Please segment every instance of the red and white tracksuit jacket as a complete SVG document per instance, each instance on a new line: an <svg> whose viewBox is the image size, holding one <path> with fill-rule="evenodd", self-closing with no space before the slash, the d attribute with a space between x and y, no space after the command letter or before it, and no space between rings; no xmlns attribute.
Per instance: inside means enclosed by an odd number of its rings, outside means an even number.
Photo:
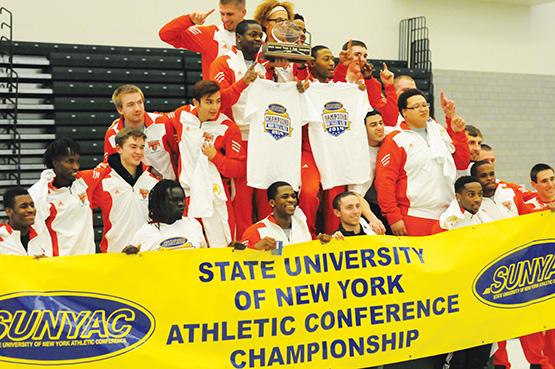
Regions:
<svg viewBox="0 0 555 369"><path fill-rule="evenodd" d="M198 118L196 108L190 105L180 107L176 111L167 114L176 131L179 150L179 180L190 200L188 215L192 217L201 218L210 247L224 247L235 238L235 217L231 202L232 195L230 179L246 176L246 149L241 142L241 135L238 126L224 114L219 114L215 120L201 123ZM203 143L213 144L217 152L210 162L201 151Z"/></svg>
<svg viewBox="0 0 555 369"><path fill-rule="evenodd" d="M451 138L445 129L430 119L427 123L428 141L424 140L419 134L411 130L405 121L400 125L400 131L395 131L386 136L379 150L376 167L376 179L375 183L380 207L389 224L402 220L406 223L408 218L423 218L432 221L429 225L433 225L433 220L437 220L448 207L454 198L454 184L457 168L467 168L469 161L470 155L465 132L454 133Z"/></svg>
<svg viewBox="0 0 555 369"><path fill-rule="evenodd" d="M386 126L397 126L399 113L397 101L397 95L394 85L386 85L384 90L385 92L385 97L382 93L382 85L376 78L372 77L372 78L364 80L370 104L373 108L381 113L383 121ZM336 82L346 82L346 79L348 67L340 63L339 63L334 71L334 76L333 80Z"/></svg>
<svg viewBox="0 0 555 369"><path fill-rule="evenodd" d="M159 180L144 167L142 173L137 179L133 187L115 170L109 166L105 168L96 169L95 172L99 173L100 181L93 194L93 208L101 208L104 228L100 248L102 252L121 252L125 246L129 245L134 235L148 219L148 196L151 190Z"/></svg>
<svg viewBox="0 0 555 369"><path fill-rule="evenodd" d="M29 192L33 199L37 210L37 215L35 219L35 228L42 236L42 232L49 238L50 244L46 255L59 256L88 254L94 254L96 250L94 239L92 204L92 194L98 182L98 178L92 170L82 171L78 173L77 177L69 187L56 188L53 184L55 176L51 169L46 169L41 175L41 179L30 188Z"/></svg>
<svg viewBox="0 0 555 369"><path fill-rule="evenodd" d="M546 331L544 335L545 340L543 350L545 356L547 356L549 363L552 367L555 367L555 329L551 329L553 330ZM528 199L525 203L530 209L533 212L537 212L544 211L550 209L547 203L540 199L537 193L528 193Z"/></svg>
<svg viewBox="0 0 555 369"><path fill-rule="evenodd" d="M183 48L191 51L200 53L202 58L202 72L205 80L209 74L209 68L213 61L220 55L231 50L232 46L236 45L236 37L235 32L227 31L223 26L209 25L195 25L191 20L189 15L184 15L174 19L162 27L159 33L160 39L165 42L170 44L176 48Z"/></svg>
<svg viewBox="0 0 555 369"><path fill-rule="evenodd" d="M300 208L297 208L292 218L290 234L288 237L284 230L277 224L273 214L268 215L267 217L256 223L248 227L244 234L243 234L241 242L250 248L255 248L256 243L265 237L270 237L277 241L281 241L285 245L306 242L312 240L310 232L306 223L306 217Z"/></svg>
<svg viewBox="0 0 555 369"><path fill-rule="evenodd" d="M0 227L0 254L9 255L19 255L24 256L28 255L37 256L39 255L52 256L49 252L49 241L43 237L40 237L36 230L31 225L29 232L29 241L26 250L21 241L21 232L12 228L9 224L2 224Z"/></svg>
<svg viewBox="0 0 555 369"><path fill-rule="evenodd" d="M222 101L222 112L233 120L240 129L243 141L248 141L249 124L245 121L244 112L248 87L242 79L248 69L247 63L241 51L235 47L231 50L215 59L210 68L209 75L209 79L215 81L221 87ZM260 74L266 73L266 69L258 63L254 70Z"/></svg>
<svg viewBox="0 0 555 369"><path fill-rule="evenodd" d="M532 212L537 212L541 211L548 210L550 209L548 203L545 202L540 199L537 193L532 193L525 202L525 204L529 207Z"/></svg>
<svg viewBox="0 0 555 369"><path fill-rule="evenodd" d="M484 197L482 201L481 209L493 219L496 220L505 219L532 212L530 207L525 204L522 198L524 192L522 186L498 180L496 191L491 198ZM521 345L527 361L531 364L537 364L541 365L542 369L554 369L549 363L547 355L544 351L546 341L543 332L540 332L520 337ZM498 348L494 356L494 365L504 366L508 369L511 367L506 348L506 341L498 342Z"/></svg>
<svg viewBox="0 0 555 369"><path fill-rule="evenodd" d="M486 197L483 198L481 208L492 219L497 220L509 218L530 213L531 211L529 207L524 202L522 198L522 191L520 190L521 186L515 184L502 181L498 181L494 195L490 198Z"/></svg>
<svg viewBox="0 0 555 369"><path fill-rule="evenodd" d="M155 169L166 179L176 180L177 164L175 157L178 151L175 139L175 133L172 126L162 114L152 113L145 113L144 122L144 132L146 135L144 161L146 165L151 166ZM124 117L120 117L112 122L105 135L104 144L104 160L106 161L108 156L117 152L115 139L117 133L125 127Z"/></svg>
<svg viewBox="0 0 555 369"><path fill-rule="evenodd" d="M449 206L446 211L442 214L437 222L434 226L432 234L434 234L454 229L491 222L493 221L481 208L474 215L465 209L460 207L460 206L455 198Z"/></svg>
<svg viewBox="0 0 555 369"><path fill-rule="evenodd" d="M222 112L231 118L237 125L241 132L242 145L245 147L245 155L247 151L249 128L249 122L245 121L244 112L246 104L247 90L247 86L242 79L248 68L247 64L241 51L234 47L232 51L218 57L213 63L210 68L210 79L216 81L221 88L222 98ZM265 191L255 190L247 186L246 176L234 178L233 184L236 190L233 203L236 219L237 234L240 235L252 224L253 214L253 194L255 191L259 200L258 213L263 213L269 210L263 207L268 203L265 199ZM259 63L255 68L258 73L263 75L266 74L266 69Z"/></svg>

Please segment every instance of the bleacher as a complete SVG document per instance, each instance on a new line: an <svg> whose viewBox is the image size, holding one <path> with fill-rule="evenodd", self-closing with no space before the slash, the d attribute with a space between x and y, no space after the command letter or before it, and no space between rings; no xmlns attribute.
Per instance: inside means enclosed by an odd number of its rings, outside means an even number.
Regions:
<svg viewBox="0 0 555 369"><path fill-rule="evenodd" d="M115 88L124 83L137 84L145 93L145 106L148 111L167 112L190 102L191 85L202 78L200 55L185 50L158 48L145 48L25 42L13 42L13 64L19 76L18 131L21 136L21 184L28 187L38 179L43 168L42 155L48 142L58 137L69 137L78 141L82 149L81 167L85 169L95 167L103 159L103 136L108 126L118 115L111 101L111 95ZM425 70L407 68L407 62L396 60L368 60L375 66L374 72L377 79L383 62L387 63L390 70L396 75L407 74L415 78L417 84L430 98L433 94L430 73ZM9 135L0 134L0 196L7 187L17 184L5 174L14 169L12 164L3 164L2 156L13 155L4 144L13 138ZM0 96L8 93L1 85L7 76L0 72ZM95 214L95 225L99 236L101 224L100 216ZM0 104L0 113L15 108L8 104ZM0 121L0 128L12 123L5 119ZM0 59L0 67L6 63L5 59Z"/></svg>

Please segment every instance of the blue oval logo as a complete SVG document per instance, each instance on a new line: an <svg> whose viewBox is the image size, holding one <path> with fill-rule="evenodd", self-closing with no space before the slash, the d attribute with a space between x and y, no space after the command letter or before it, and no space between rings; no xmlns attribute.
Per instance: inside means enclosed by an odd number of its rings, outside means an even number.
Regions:
<svg viewBox="0 0 555 369"><path fill-rule="evenodd" d="M0 361L28 364L51 365L62 365L83 363L105 359L125 353L139 346L148 340L155 330L155 318L148 310L136 303L117 297L93 293L66 291L53 291L51 292L22 292L0 296Z"/></svg>
<svg viewBox="0 0 555 369"><path fill-rule="evenodd" d="M555 296L555 239L545 239L535 241L517 248L503 255L483 269L474 281L473 292L480 301L490 306L506 308L516 308L547 300Z"/></svg>
<svg viewBox="0 0 555 369"><path fill-rule="evenodd" d="M338 110L343 108L343 104L339 102L337 102L331 101L333 102L329 102L324 105L324 109L329 110Z"/></svg>
<svg viewBox="0 0 555 369"><path fill-rule="evenodd" d="M164 240L160 243L160 247L169 249L176 248L192 246L188 241L187 238L181 237L173 237L175 238L171 238Z"/></svg>
<svg viewBox="0 0 555 369"><path fill-rule="evenodd" d="M277 104L270 104L268 108L273 112L278 114L282 114L286 113L287 110L286 109L284 106Z"/></svg>

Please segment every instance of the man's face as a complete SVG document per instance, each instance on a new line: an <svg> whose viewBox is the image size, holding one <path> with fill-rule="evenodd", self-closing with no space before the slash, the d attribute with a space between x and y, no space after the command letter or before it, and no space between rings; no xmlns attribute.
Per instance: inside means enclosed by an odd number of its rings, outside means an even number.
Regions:
<svg viewBox="0 0 555 369"><path fill-rule="evenodd" d="M417 95L407 98L407 107L402 110L403 116L408 124L412 126L421 127L425 127L426 122L429 118L429 108L426 99L421 95Z"/></svg>
<svg viewBox="0 0 555 369"><path fill-rule="evenodd" d="M278 188L277 193L274 199L270 200L270 205L273 209L273 212L277 215L281 217L289 217L293 215L296 209L298 201L296 193L291 186L282 186Z"/></svg>
<svg viewBox="0 0 555 369"><path fill-rule="evenodd" d="M120 155L122 164L129 166L133 166L138 167L141 163L144 157L144 152L145 142L143 138L134 137L130 137L125 141L123 142L122 146L117 146L117 150Z"/></svg>
<svg viewBox="0 0 555 369"><path fill-rule="evenodd" d="M72 155L62 156L57 158L52 161L52 165L57 179L60 182L72 183L75 179L78 173L80 166L80 154L70 154Z"/></svg>
<svg viewBox="0 0 555 369"><path fill-rule="evenodd" d="M495 155L494 150L484 150L482 149L480 150L479 161L485 160L488 161L493 164L495 164L496 158L495 160Z"/></svg>
<svg viewBox="0 0 555 369"><path fill-rule="evenodd" d="M253 55L258 52L262 44L263 31L261 26L257 24L250 24L247 29L244 35L237 35L237 43L238 49L249 55Z"/></svg>
<svg viewBox="0 0 555 369"><path fill-rule="evenodd" d="M478 182L472 182L465 185L462 193L456 193L456 198L458 203L460 207L466 210L472 214L476 214L481 206L483 194L482 185Z"/></svg>
<svg viewBox="0 0 555 369"><path fill-rule="evenodd" d="M555 176L553 170L547 169L542 171L538 172L537 177L537 182L531 181L531 185L537 192L539 197L541 201L550 202L555 200Z"/></svg>
<svg viewBox="0 0 555 369"><path fill-rule="evenodd" d="M481 150L482 137L478 136L472 136L468 134L469 133L465 131L468 142L469 150L470 148L471 161L475 162L479 160L480 156Z"/></svg>
<svg viewBox="0 0 555 369"><path fill-rule="evenodd" d="M496 180L495 172L493 164L483 164L477 168L477 174L476 176L479 180L482 186L484 192L484 196L489 197L493 196L497 187Z"/></svg>
<svg viewBox="0 0 555 369"><path fill-rule="evenodd" d="M272 33L273 27L280 23L289 19L289 16L286 10L278 10L271 14L269 17L263 24L265 26L266 30L267 41L271 41L272 42L276 41Z"/></svg>
<svg viewBox="0 0 555 369"><path fill-rule="evenodd" d="M370 116L365 119L365 123L368 141L369 145L374 147L379 146L385 137L385 133L383 120L381 115L377 114L377 115Z"/></svg>
<svg viewBox="0 0 555 369"><path fill-rule="evenodd" d="M366 48L361 46L352 46L352 53L354 62L349 65L349 71L352 72L360 73L361 69L361 68L366 62L368 57L368 53Z"/></svg>
<svg viewBox="0 0 555 369"><path fill-rule="evenodd" d="M397 96L399 97L402 93L410 89L416 89L416 85L414 81L409 79L401 78L395 82L395 87Z"/></svg>
<svg viewBox="0 0 555 369"><path fill-rule="evenodd" d="M169 218L164 222L170 224L182 218L185 208L185 197L184 193L182 189L177 187L169 188L167 191L168 198L166 206L166 211Z"/></svg>
<svg viewBox="0 0 555 369"><path fill-rule="evenodd" d="M118 113L122 115L124 118L126 126L132 128L141 128L144 123L144 115L145 113L144 100L140 93L135 92L131 93L125 94L121 96L121 107L117 108Z"/></svg>
<svg viewBox="0 0 555 369"><path fill-rule="evenodd" d="M299 39L299 44L304 44L306 40L306 26L304 21L300 19L296 19L292 22L297 26L298 26L302 33Z"/></svg>
<svg viewBox="0 0 555 369"><path fill-rule="evenodd" d="M36 212L34 202L30 195L26 194L24 195L19 195L14 198L14 204L13 208L6 208L6 214L8 217L11 225L16 229L20 229L34 224Z"/></svg>
<svg viewBox="0 0 555 369"><path fill-rule="evenodd" d="M234 32L237 26L244 18L246 14L246 9L243 5L236 3L229 3L231 4L224 5L220 4L219 7L221 21L223 25L226 30Z"/></svg>
<svg viewBox="0 0 555 369"><path fill-rule="evenodd" d="M318 78L319 77L323 79L332 79L334 71L335 66L334 57L331 51L328 48L319 50L313 63L313 66L311 71L314 76Z"/></svg>
<svg viewBox="0 0 555 369"><path fill-rule="evenodd" d="M349 195L341 199L339 206L341 210L334 210L335 215L339 217L342 224L347 225L352 227L356 226L360 224L361 212L362 212L361 207L360 201L357 197L353 195Z"/></svg>
<svg viewBox="0 0 555 369"><path fill-rule="evenodd" d="M210 95L205 95L201 97L200 101L193 99L193 102L196 108L199 119L202 122L213 120L217 117L220 110L221 104L221 95L220 90Z"/></svg>

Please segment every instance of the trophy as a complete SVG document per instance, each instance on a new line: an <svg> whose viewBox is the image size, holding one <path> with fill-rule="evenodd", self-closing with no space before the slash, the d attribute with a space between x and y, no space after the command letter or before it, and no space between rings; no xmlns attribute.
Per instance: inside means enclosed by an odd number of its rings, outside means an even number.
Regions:
<svg viewBox="0 0 555 369"><path fill-rule="evenodd" d="M311 49L310 45L300 43L299 39L301 38L303 32L300 27L290 21L285 21L275 25L272 30L272 35L277 42L269 42L264 45L262 50L264 58L270 60L280 58L286 59L295 62L304 62L312 59L311 54Z"/></svg>

